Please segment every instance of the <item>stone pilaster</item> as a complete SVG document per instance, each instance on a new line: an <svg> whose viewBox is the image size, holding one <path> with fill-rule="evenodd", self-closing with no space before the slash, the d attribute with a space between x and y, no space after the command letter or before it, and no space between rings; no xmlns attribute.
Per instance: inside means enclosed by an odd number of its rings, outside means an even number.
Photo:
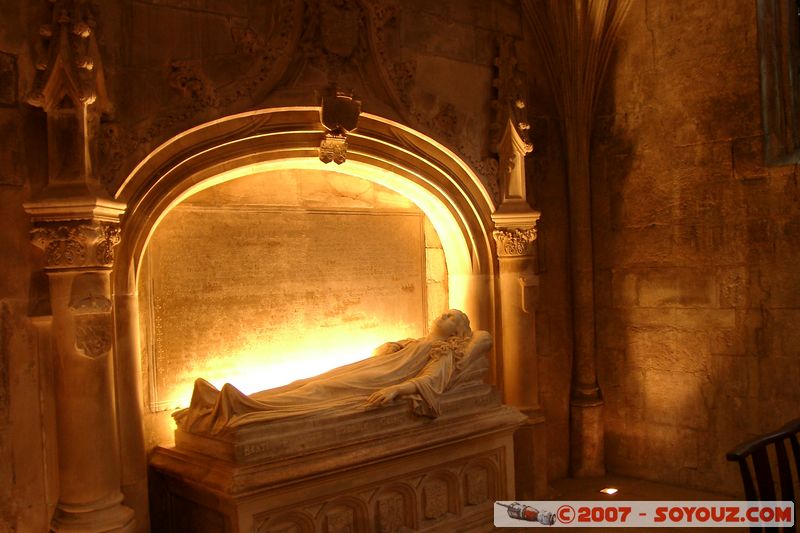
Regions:
<svg viewBox="0 0 800 533"><path fill-rule="evenodd" d="M57 207L51 205L51 216L45 217L46 204L26 205L34 214L33 242L43 250L49 283L55 358L55 396L59 475L59 498L51 526L54 531L133 531L135 524L133 511L122 504L123 496L120 490L120 469L114 386L113 347L114 334L110 274L114 258L114 247L119 241L119 225L107 219L87 218L56 220L63 214L53 214ZM87 213L73 212L73 216L82 217Z"/></svg>
<svg viewBox="0 0 800 533"><path fill-rule="evenodd" d="M114 260L114 248L120 241L119 219L126 206L108 198L96 169L98 146L97 132L101 114L111 109L106 96L102 64L97 43L92 3L87 0L51 0L52 20L40 27L40 55L36 58L37 72L27 103L43 109L47 124L48 182L25 207L33 220L32 240L44 253L45 269L49 282L55 364L54 378L59 484L58 502L50 526L53 531L110 532L131 532L137 528L133 510L122 503L117 410L115 395L113 302L110 279Z"/></svg>
<svg viewBox="0 0 800 533"><path fill-rule="evenodd" d="M535 338L535 310L538 293L538 277L535 272L536 256L535 252L536 224L540 214L529 206L527 199L524 157L533 149L527 138L527 124L518 116L525 106L521 101L507 99L505 124L497 149L499 160L500 205L492 216L495 226L494 236L496 243L499 267L500 332L502 359L502 383L505 402L518 408L528 417L515 436L516 497L522 500L545 496L547 489L546 437L544 429L544 417L539 400L538 360Z"/></svg>
<svg viewBox="0 0 800 533"><path fill-rule="evenodd" d="M534 227L504 227L494 232L499 258L499 286L500 290L501 340L503 362L502 381L505 401L521 410L528 418L515 435L516 494L517 499L532 499L545 495L547 486L547 472L544 424L545 419L539 401L539 382L537 356L535 340L535 308L538 295L538 277L534 272L536 231Z"/></svg>

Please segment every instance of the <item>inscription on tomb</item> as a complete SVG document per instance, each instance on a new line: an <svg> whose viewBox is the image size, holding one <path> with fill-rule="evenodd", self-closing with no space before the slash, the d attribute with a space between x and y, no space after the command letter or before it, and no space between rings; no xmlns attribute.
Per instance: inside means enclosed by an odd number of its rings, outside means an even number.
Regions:
<svg viewBox="0 0 800 533"><path fill-rule="evenodd" d="M314 374L369 355L372 349L388 339L423 336L427 323L424 215L417 211L377 211L305 209L272 207L222 208L195 205L176 207L162 223L149 244L140 284L148 343L147 367L151 410L169 409L185 404L197 376L216 383L229 381L248 393ZM281 380L280 372L291 374L291 366L301 359L304 373ZM352 353L334 354L339 344ZM349 361L337 362L336 357L349 357ZM244 372L244 383L235 381Z"/></svg>

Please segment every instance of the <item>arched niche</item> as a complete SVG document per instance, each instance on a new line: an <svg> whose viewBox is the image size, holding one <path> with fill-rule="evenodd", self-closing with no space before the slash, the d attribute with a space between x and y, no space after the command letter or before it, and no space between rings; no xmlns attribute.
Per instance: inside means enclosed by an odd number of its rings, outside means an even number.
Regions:
<svg viewBox="0 0 800 533"><path fill-rule="evenodd" d="M200 191L224 182L257 173L280 169L327 169L373 181L408 198L427 215L440 237L446 258L450 290L450 305L468 312L474 327L495 333L498 320L495 302L496 262L491 216L494 209L490 196L473 171L452 152L434 140L408 127L374 115L361 114L358 129L348 135L347 161L341 165L325 164L319 160L319 145L324 136L319 107L295 107L259 110L223 118L198 126L171 139L156 149L135 168L115 192L115 199L126 205L113 273L116 325L117 408L122 446L123 474L136 471L144 461L145 450L128 443L144 442L143 424L137 279L148 242L163 218L185 199ZM498 362L496 357L489 378L496 383Z"/></svg>
<svg viewBox="0 0 800 533"><path fill-rule="evenodd" d="M257 172L278 168L311 169L329 168L318 159L318 147L325 130L319 122L319 107L260 110L224 118L196 127L164 143L138 165L117 190L115 199L127 205L122 225L122 241L117 251L114 286L117 294L133 294L140 261L150 237L162 218L186 197L221 182ZM362 113L357 131L348 135L348 159L335 171L372 180L407 197L427 214L443 241L450 279L454 299L450 305L465 309L478 327L492 330L491 278L494 272L491 212L493 207L489 194L469 167L449 150L427 136L392 121Z"/></svg>

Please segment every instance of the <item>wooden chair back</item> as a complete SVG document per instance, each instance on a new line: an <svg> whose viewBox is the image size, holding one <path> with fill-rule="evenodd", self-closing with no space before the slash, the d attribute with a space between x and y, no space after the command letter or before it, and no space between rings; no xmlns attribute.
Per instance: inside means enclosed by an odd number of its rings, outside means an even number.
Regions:
<svg viewBox="0 0 800 533"><path fill-rule="evenodd" d="M745 496L748 501L795 501L795 525L781 529L785 531L796 532L797 509L795 496L800 486L800 446L798 439L800 432L800 417L786 424L778 430L761 436L741 444L726 454L727 459L738 463L743 483ZM762 531L762 528L752 527L751 532ZM778 531L778 528L764 528L770 531ZM777 472L777 481L774 475Z"/></svg>

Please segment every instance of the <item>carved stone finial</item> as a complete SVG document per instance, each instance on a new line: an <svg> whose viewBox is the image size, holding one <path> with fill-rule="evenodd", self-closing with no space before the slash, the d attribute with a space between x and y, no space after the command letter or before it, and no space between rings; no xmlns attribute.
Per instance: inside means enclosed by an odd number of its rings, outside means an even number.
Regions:
<svg viewBox="0 0 800 533"><path fill-rule="evenodd" d="M79 103L86 105L99 104L100 110L105 110L109 107L100 55L94 33L94 18L91 12L89 2L78 0L58 0L53 3L51 23L42 25L39 30L39 34L43 41L41 56L36 61L37 72L32 89L26 100L31 105L43 108L47 111L58 108L67 97L75 106Z"/></svg>
<svg viewBox="0 0 800 533"><path fill-rule="evenodd" d="M497 244L498 255L502 257L507 257L528 256L533 254L533 244L537 236L537 231L535 227L527 228L507 228L495 230L493 234Z"/></svg>
<svg viewBox="0 0 800 533"><path fill-rule="evenodd" d="M358 118L361 112L361 101L353 98L352 92L334 90L331 95L323 97L320 114L322 125L326 128L327 132L320 146L320 160L327 164L332 161L341 165L346 159L347 148L346 135L357 128Z"/></svg>
<svg viewBox="0 0 800 533"><path fill-rule="evenodd" d="M525 148L526 154L534 149L529 138L530 127L527 116L527 106L525 100L526 90L524 80L517 68L517 61L514 40L511 36L503 36L499 42L499 52L494 62L496 69L496 75L492 83L496 89L496 98L492 103L494 111L494 119L491 126L492 134L492 148L497 152L501 151L499 146L505 134L504 130L508 122L512 123Z"/></svg>
<svg viewBox="0 0 800 533"><path fill-rule="evenodd" d="M514 50L514 40L510 37L503 37L499 44L499 54L495 61L497 72L494 84L497 91L497 96L493 103L495 114L491 128L493 149L498 157L497 179L499 187L499 205L492 217L499 228L533 227L539 215L528 203L525 156L533 150L529 137L530 126L527 121L527 107L524 100L524 82L516 68L517 61Z"/></svg>

